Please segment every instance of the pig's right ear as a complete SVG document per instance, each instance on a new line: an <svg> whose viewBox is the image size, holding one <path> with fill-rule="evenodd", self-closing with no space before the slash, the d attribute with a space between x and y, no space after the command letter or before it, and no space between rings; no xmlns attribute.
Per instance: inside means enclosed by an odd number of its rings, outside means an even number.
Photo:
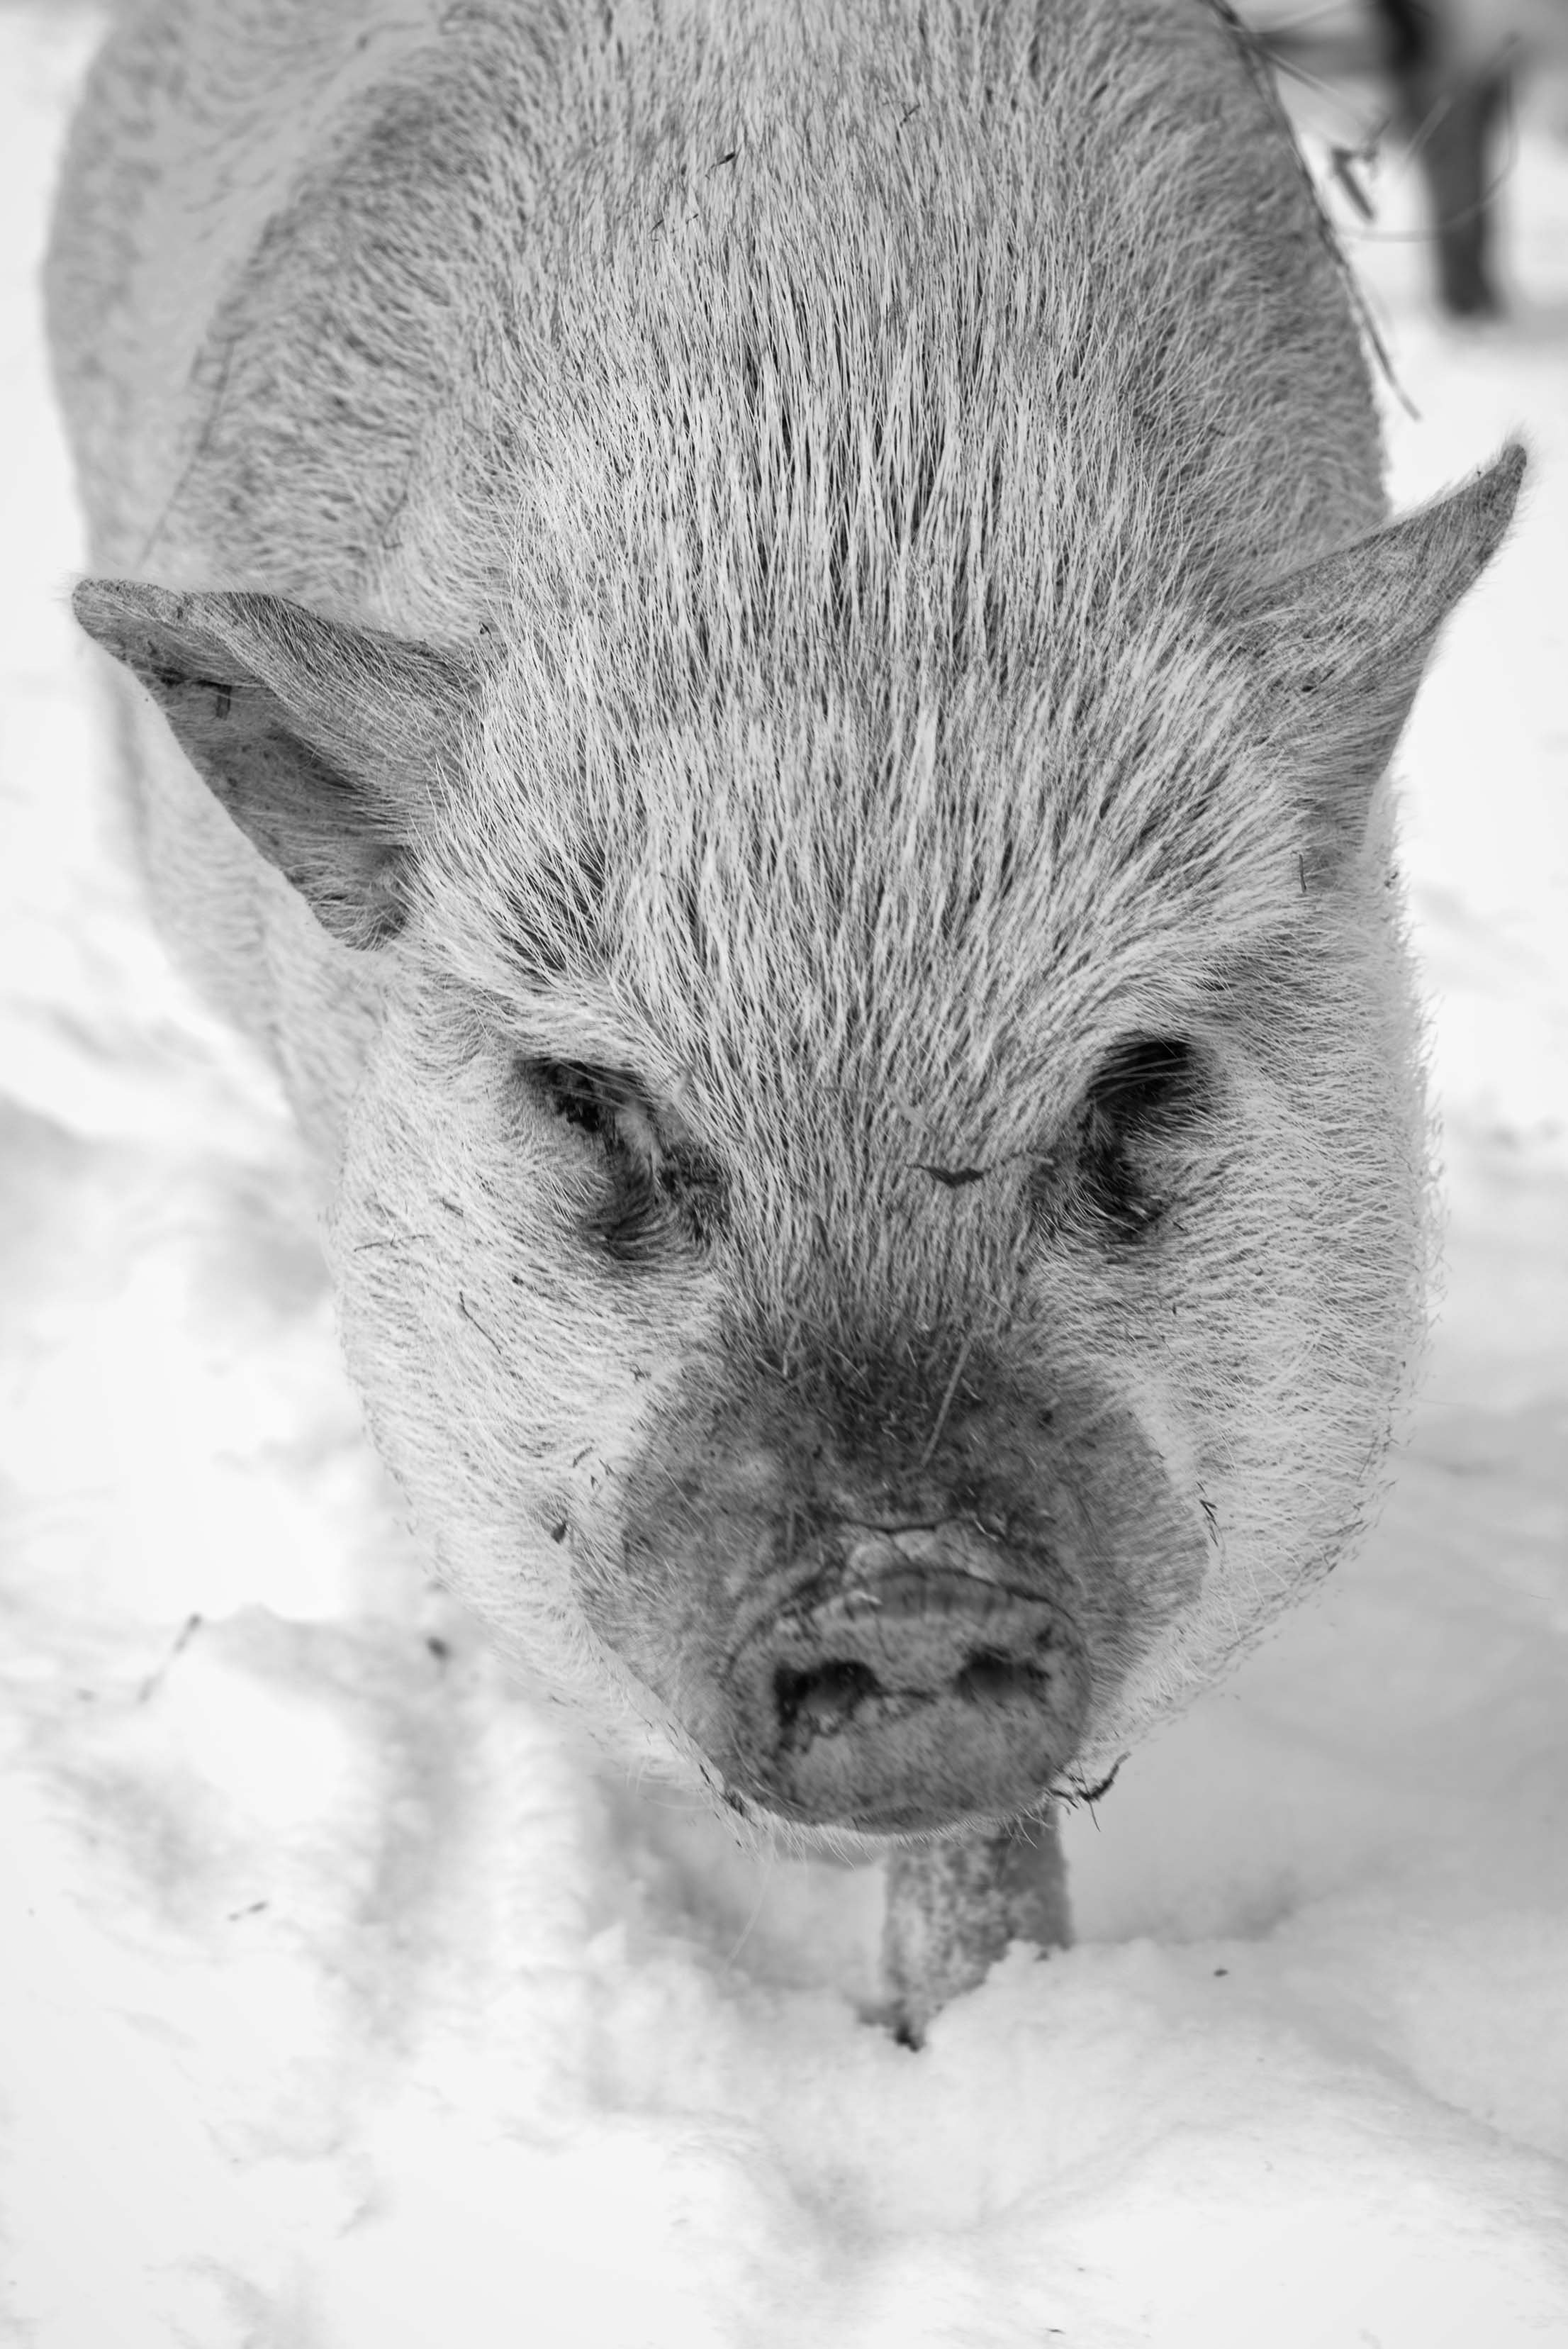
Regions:
<svg viewBox="0 0 1568 2349"><path fill-rule="evenodd" d="M449 657L420 644L332 622L277 596L243 593L178 594L136 583L88 578L74 592L75 616L98 644L124 663L157 699L183 750L242 832L296 886L331 935L353 947L381 945L403 925L407 862L428 823L432 776L451 760L472 691L472 680Z"/></svg>
<svg viewBox="0 0 1568 2349"><path fill-rule="evenodd" d="M1265 700L1264 730L1278 742L1305 792L1308 864L1319 877L1329 878L1353 860L1363 839L1373 791L1391 758L1441 626L1497 550L1511 518L1525 465L1524 450L1511 443L1491 466L1457 491L1266 587L1241 619L1242 647L1259 670Z"/></svg>

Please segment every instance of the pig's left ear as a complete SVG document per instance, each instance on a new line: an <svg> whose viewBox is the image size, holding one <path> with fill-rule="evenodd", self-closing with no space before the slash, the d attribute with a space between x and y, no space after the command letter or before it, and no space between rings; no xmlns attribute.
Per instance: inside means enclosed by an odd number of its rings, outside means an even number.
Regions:
<svg viewBox="0 0 1568 2349"><path fill-rule="evenodd" d="M1522 447L1510 443L1492 465L1460 489L1373 534L1268 585L1241 616L1242 649L1262 669L1265 731L1284 751L1305 792L1310 863L1326 878L1353 860L1364 836L1372 793L1394 752L1439 628L1501 544L1512 514L1526 461Z"/></svg>
<svg viewBox="0 0 1568 2349"><path fill-rule="evenodd" d="M472 690L471 680L449 657L422 645L331 622L280 597L251 593L175 593L135 583L88 578L74 592L76 617L100 646L122 661L156 698L183 750L240 829L304 895L326 930L348 946L375 947L396 934L403 922L407 863L428 824L433 774L451 759Z"/></svg>

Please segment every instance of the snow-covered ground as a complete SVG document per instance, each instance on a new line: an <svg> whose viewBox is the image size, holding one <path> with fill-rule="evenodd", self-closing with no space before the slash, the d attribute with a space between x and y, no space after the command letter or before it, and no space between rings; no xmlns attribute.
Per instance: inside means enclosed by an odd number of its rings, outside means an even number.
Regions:
<svg viewBox="0 0 1568 2349"><path fill-rule="evenodd" d="M1129 1763L1100 1812L1068 1825L1081 1945L1045 1963L1017 1950L911 2054L855 2015L876 1920L873 1877L780 1865L761 1879L701 1819L595 1781L559 1729L511 1696L466 1620L428 1588L356 1431L287 1129L269 1088L170 976L127 880L67 590L81 543L43 375L31 286L52 153L93 20L45 5L0 9L4 632L0 638L0 2340L61 2349L1522 2349L1568 2341L1568 156L1538 105L1507 190L1513 322L1462 339L1430 316L1408 185L1386 170L1378 237L1357 246L1409 401L1392 427L1396 491L1408 500L1467 470L1522 425L1536 461L1518 537L1451 633L1408 743L1409 864L1435 1015L1451 1204L1449 1286L1428 1394L1382 1527L1363 1556L1233 1679ZM1354 100L1306 102L1339 144Z"/></svg>

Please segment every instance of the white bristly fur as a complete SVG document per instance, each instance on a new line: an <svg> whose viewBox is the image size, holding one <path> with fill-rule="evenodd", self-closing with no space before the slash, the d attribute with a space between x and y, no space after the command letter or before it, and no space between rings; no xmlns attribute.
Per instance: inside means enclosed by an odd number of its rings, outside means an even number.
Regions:
<svg viewBox="0 0 1568 2349"><path fill-rule="evenodd" d="M1501 533L1518 465L1387 537L1373 407L1351 299L1285 133L1236 36L1199 0L941 1L159 0L117 25L91 81L67 159L49 274L50 325L100 571L188 589L260 589L440 649L469 684L411 826L407 924L374 952L338 944L215 803L144 698L131 717L150 882L167 930L211 991L277 1058L324 1160L346 1347L375 1431L447 1573L537 1677L695 1783L695 1664L670 1652L656 1688L588 1625L583 1597L628 1574L623 1492L655 1471L681 1398L743 1354L894 1352L943 1392L961 1339L1000 1377L1111 1399L1161 1462L1174 1522L1212 1530L1202 1588L1176 1607L1159 1525L1103 1567L1145 1628L1100 1673L1080 1766L1091 1774L1213 1672L1344 1552L1367 1516L1419 1341L1427 1253L1424 1117L1382 769L1435 629ZM1191 1038L1213 1074L1209 1112L1162 1168L1180 1208L1146 1248L1041 1237L1027 1203L1107 1052L1130 1034ZM627 1070L723 1170L725 1233L629 1271L582 1244L597 1148L518 1083L528 1057ZM963 1188L933 1182L929 1164L986 1170Z"/></svg>

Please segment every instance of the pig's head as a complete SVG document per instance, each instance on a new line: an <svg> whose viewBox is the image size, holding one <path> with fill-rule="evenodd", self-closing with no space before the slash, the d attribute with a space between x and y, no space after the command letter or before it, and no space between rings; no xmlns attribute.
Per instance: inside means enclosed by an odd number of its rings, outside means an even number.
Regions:
<svg viewBox="0 0 1568 2349"><path fill-rule="evenodd" d="M1381 533L1233 595L1126 601L1124 581L1040 574L1006 614L844 613L827 654L781 626L758 647L753 602L691 599L628 595L609 630L598 582L550 574L475 646L437 652L263 597L86 583L79 616L157 695L194 766L313 915L324 1022L345 969L376 991L377 1038L346 1112L332 1243L347 1350L377 1436L449 1578L540 1679L752 1818L842 1844L1024 1816L1192 1690L1344 1551L1366 1517L1420 1333L1425 1254L1423 1119L1388 859L1383 774L1438 627L1505 529L1522 461L1513 450L1470 486Z"/></svg>

